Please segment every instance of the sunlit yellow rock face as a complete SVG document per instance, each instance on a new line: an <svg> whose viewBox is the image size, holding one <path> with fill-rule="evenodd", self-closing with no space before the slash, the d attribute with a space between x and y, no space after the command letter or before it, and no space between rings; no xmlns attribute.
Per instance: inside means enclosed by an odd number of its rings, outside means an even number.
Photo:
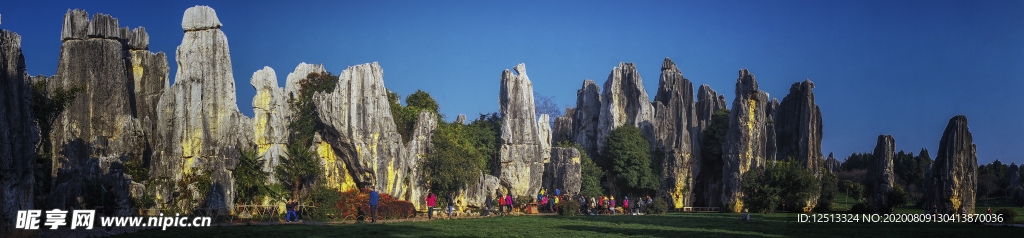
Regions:
<svg viewBox="0 0 1024 238"><path fill-rule="evenodd" d="M347 191L357 189L355 181L350 174L346 164L335 153L328 142L320 142L316 149L317 154L320 156L324 170L324 178L328 186L328 187L340 190L341 191Z"/></svg>
<svg viewBox="0 0 1024 238"><path fill-rule="evenodd" d="M730 125L723 146L723 168L721 205L725 211L742 212L744 205L742 200L744 196L741 187L743 174L751 170L764 165L766 156L767 140L767 120L766 111L768 107L769 97L767 93L759 90L756 79L744 68L739 74L736 85L736 95L730 117Z"/></svg>

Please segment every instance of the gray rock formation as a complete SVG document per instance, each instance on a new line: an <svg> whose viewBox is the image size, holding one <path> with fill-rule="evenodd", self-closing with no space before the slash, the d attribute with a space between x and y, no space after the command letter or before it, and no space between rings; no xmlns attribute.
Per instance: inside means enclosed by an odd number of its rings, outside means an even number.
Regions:
<svg viewBox="0 0 1024 238"><path fill-rule="evenodd" d="M581 155L579 151L574 148L566 148L556 147L551 150L550 161L544 164L545 167L544 172L543 187L549 190L553 191L557 189L561 190L565 194L575 195L580 193L581 187Z"/></svg>
<svg viewBox="0 0 1024 238"><path fill-rule="evenodd" d="M606 136L612 130L622 125L629 124L635 125L640 129L642 134L649 142L654 140L654 109L644 88L642 80L633 63L621 63L613 69L604 85L604 89L601 96L601 105L596 144L598 153L603 146Z"/></svg>
<svg viewBox="0 0 1024 238"><path fill-rule="evenodd" d="M690 192L692 189L693 175L691 174L694 155L693 142L699 139L694 132L696 124L696 116L694 112L694 100L692 83L683 76L675 64L669 58L665 58L661 69L662 71L659 81L659 87L653 103L655 117L653 121L654 135L653 151L659 151L664 155L662 159L661 183L662 187L657 191L659 196L671 201L670 206L677 208L689 206L692 201Z"/></svg>
<svg viewBox="0 0 1024 238"><path fill-rule="evenodd" d="M821 178L824 159L821 152L822 124L821 111L815 102L813 93L814 83L809 80L792 84L789 93L780 104L773 100L774 116L774 129L771 134L775 135L769 138L768 149L775 149L775 151L769 151L769 156L776 151L775 160L787 160L791 158L809 170L817 178ZM813 194L807 202L808 210L816 205L818 194Z"/></svg>
<svg viewBox="0 0 1024 238"><path fill-rule="evenodd" d="M90 38L118 39L122 38L120 29L118 25L118 20L109 15L98 13L92 16L94 17L89 21L87 36Z"/></svg>
<svg viewBox="0 0 1024 238"><path fill-rule="evenodd" d="M825 171L827 171L831 173L837 173L840 171L841 167L841 162L837 159L833 157L833 153L830 153L827 158L824 162L824 167Z"/></svg>
<svg viewBox="0 0 1024 238"><path fill-rule="evenodd" d="M767 118L766 135L767 140L765 146L766 161L774 161L783 159L785 158L777 158L778 145L777 136L778 134L776 128L777 110L780 104L776 98L772 98L765 111L765 117Z"/></svg>
<svg viewBox="0 0 1024 238"><path fill-rule="evenodd" d="M0 180L0 225L0 236L6 237L14 232L14 226L18 210L34 209L33 200L35 183L34 162L36 157L35 144L39 140L38 132L31 113L31 98L32 93L29 83L29 78L21 48L21 38L18 34L5 30L0 29L0 90L0 135Z"/></svg>
<svg viewBox="0 0 1024 238"><path fill-rule="evenodd" d="M222 25L217 16L215 10L207 6L199 6L197 5L186 10L182 19L182 28L186 31L192 31L212 29L219 29Z"/></svg>
<svg viewBox="0 0 1024 238"><path fill-rule="evenodd" d="M426 193L426 182L420 180L418 164L428 153L433 130L437 125L437 116L425 111L421 112L412 138L407 146L402 144L402 138L398 133L388 104L387 91L384 86L382 68L375 62L349 67L340 73L338 82L333 92L316 93L313 97L319 119L325 124L325 128L318 132L322 139L314 139L315 149L325 166L326 180L329 187L345 190L375 186L377 191L410 201L420 210L426 206L422 201Z"/></svg>
<svg viewBox="0 0 1024 238"><path fill-rule="evenodd" d="M524 64L520 64L514 67L515 73L507 69L502 72L499 99L502 122L501 127L501 146L499 154L500 168L498 172L501 185L507 188L513 196L530 196L536 194L542 184L543 164L546 157L542 143L540 128L537 124L532 83L526 73Z"/></svg>
<svg viewBox="0 0 1024 238"><path fill-rule="evenodd" d="M493 200L496 192L494 191L502 189L499 178L492 175L481 173L477 181L470 183L468 187L459 191L459 197L455 200L461 200L464 206L486 207L486 197L491 195ZM420 200L425 199L425 195ZM425 202L421 202L425 205Z"/></svg>
<svg viewBox="0 0 1024 238"><path fill-rule="evenodd" d="M461 124L465 125L466 123L466 115L464 114L459 114L454 122L454 123Z"/></svg>
<svg viewBox="0 0 1024 238"><path fill-rule="evenodd" d="M149 37L146 32L144 27L138 27L129 32L129 34L124 36L127 40L128 47L132 50L148 50L149 41Z"/></svg>
<svg viewBox="0 0 1024 238"><path fill-rule="evenodd" d="M279 158L286 155L289 132L288 129L289 119L291 115L291 108L288 102L288 98L283 88L278 87L276 72L271 68L266 66L262 69L255 72L249 81L256 91L252 104L254 115L252 126L257 155L265 160L263 171L269 172L268 182L273 183L277 181L274 172L274 168L279 165Z"/></svg>
<svg viewBox="0 0 1024 238"><path fill-rule="evenodd" d="M79 40L88 39L89 19L88 13L84 10L75 9L73 10L69 9L67 13L65 14L61 37L62 41L70 40L74 39Z"/></svg>
<svg viewBox="0 0 1024 238"><path fill-rule="evenodd" d="M977 185L977 159L976 146L973 142L973 138L969 129L966 116L959 115L950 119L941 139L935 160L932 164L930 177L926 177L926 190L924 195L925 207L929 209L934 208L936 214L958 214L961 207L969 213L975 211L975 200Z"/></svg>
<svg viewBox="0 0 1024 238"><path fill-rule="evenodd" d="M148 51L148 37L144 28L140 27L132 31L128 43L126 63L129 77L134 83L134 103L133 108L136 117L141 123L144 131L147 136L148 144L152 146L156 144L156 126L158 103L163 92L169 88L169 69L166 55L162 52L155 53Z"/></svg>
<svg viewBox="0 0 1024 238"><path fill-rule="evenodd" d="M745 69L739 71L739 77L736 84L735 98L730 115L730 126L723 144L723 154L722 191L721 204L723 208L735 212L740 212L743 206L740 186L742 175L751 169L762 167L765 163L767 156L765 149L767 138L767 120L765 111L769 103L769 95L765 92L759 90L756 78Z"/></svg>
<svg viewBox="0 0 1024 238"><path fill-rule="evenodd" d="M584 80L581 88L577 92L577 104L573 112L571 136L573 141L580 144L587 154L593 158L598 155L598 143L597 145L599 119L601 114L601 92L599 86L592 80Z"/></svg>
<svg viewBox="0 0 1024 238"><path fill-rule="evenodd" d="M136 90L145 91L136 88L134 74L125 66L134 66L130 55L122 45L116 19L104 14L95 14L92 21L87 20L88 13L81 10L74 10L65 15L65 30L76 37L64 38L56 74L52 79L48 79L48 90L59 88L68 89L84 85L85 90L77 94L75 99L55 121L49 138L54 154L52 160L53 166L51 171L53 191L47 198L47 207L67 209L81 207L78 197L83 180L110 174L110 165L119 164L132 158L145 157L147 143L144 127L137 117Z"/></svg>
<svg viewBox="0 0 1024 238"><path fill-rule="evenodd" d="M252 120L241 114L236 103L235 87L227 38L219 28L220 24L213 9L202 5L186 9L182 22L184 36L176 54L176 59L178 67L174 84L161 95L159 99L156 126L157 144L154 148L153 157L150 167L150 177L166 177L171 184L156 185L157 191L164 200L168 199L175 188L172 183L181 180L189 174L211 173L214 190L205 197L218 199L206 206L223 210L232 210L234 198L234 182L230 172L237 163L238 148L252 148L254 137Z"/></svg>
<svg viewBox="0 0 1024 238"><path fill-rule="evenodd" d="M374 185L377 190L397 197L405 193L406 187L402 182L405 178L407 169L413 165L410 161L403 159L404 149L392 117L382 77L384 70L375 62L349 67L339 74L339 80L333 92L316 93L313 98L319 118L327 127L320 133L327 144L340 161L344 163L348 171L339 171L352 177L354 181L337 181L343 184L329 182L329 186L347 189L353 182L359 189Z"/></svg>
<svg viewBox="0 0 1024 238"><path fill-rule="evenodd" d="M405 154L403 158L410 161L411 168L407 169L410 183L405 196L399 196L399 198L413 203L416 208L420 210L426 210L427 206L425 200L429 190L428 183L420 178L419 164L425 159L427 155L432 149L432 140L433 132L436 128L438 123L438 117L426 110L420 111L413 136L406 146ZM486 175L490 178L482 178L482 185L477 185L482 188L492 188L497 186L497 178L490 175Z"/></svg>
<svg viewBox="0 0 1024 238"><path fill-rule="evenodd" d="M1011 191L1016 188L1020 187L1020 169L1015 163L1011 163L1009 169L1010 187L1009 187Z"/></svg>
<svg viewBox="0 0 1024 238"><path fill-rule="evenodd" d="M895 141L891 135L879 135L877 143L873 155L873 159L867 172L868 184L866 184L867 204L869 209L874 213L892 213L888 211L889 202L888 195L893 188L895 179L893 168L893 159L895 155Z"/></svg>
<svg viewBox="0 0 1024 238"><path fill-rule="evenodd" d="M815 84L809 80L793 84L790 89L790 93L785 97L779 106L775 123L778 145L777 159L793 158L811 171L816 177L820 178L822 165L823 157L821 153L822 127L821 111L815 103L813 89Z"/></svg>
<svg viewBox="0 0 1024 238"><path fill-rule="evenodd" d="M285 91L285 95L291 95L289 96L299 97L298 92L300 89L300 83L303 79L307 78L309 74L314 73L321 74L327 72L322 64L317 65L309 64L302 62L295 68L293 72L289 73L286 79Z"/></svg>
<svg viewBox="0 0 1024 238"><path fill-rule="evenodd" d="M720 207L721 198L722 158L705 158L701 156L704 141L703 136L712 119L712 115L718 110L727 108L724 95L719 95L706 84L700 86L698 90L697 99L694 113L696 117L696 127L693 134L699 139L695 141L693 148L694 160L692 172L694 175L694 185L693 189L694 199L694 206Z"/></svg>
<svg viewBox="0 0 1024 238"><path fill-rule="evenodd" d="M566 141L572 141L572 137L573 133L572 129L574 109L568 107L565 114L561 116L555 118L552 124L552 146L556 145L561 142Z"/></svg>
<svg viewBox="0 0 1024 238"><path fill-rule="evenodd" d="M545 114L540 114L537 123L538 128L539 144L541 148L542 158L542 163L548 163L550 158L552 147L552 132L551 128L549 124L549 115Z"/></svg>

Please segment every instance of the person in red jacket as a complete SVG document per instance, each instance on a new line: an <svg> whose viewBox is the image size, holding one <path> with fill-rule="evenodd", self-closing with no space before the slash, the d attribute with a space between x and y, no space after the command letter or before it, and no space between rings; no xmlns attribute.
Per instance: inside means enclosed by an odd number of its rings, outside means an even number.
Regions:
<svg viewBox="0 0 1024 238"><path fill-rule="evenodd" d="M505 209L505 201L504 196L501 195L500 191L497 191L496 189L496 195L498 196L499 206L499 213L503 216L507 215L506 214Z"/></svg>
<svg viewBox="0 0 1024 238"><path fill-rule="evenodd" d="M426 199L426 201L428 209L428 220L431 220L434 212L434 208L436 204L436 197L432 192L430 193L429 193Z"/></svg>

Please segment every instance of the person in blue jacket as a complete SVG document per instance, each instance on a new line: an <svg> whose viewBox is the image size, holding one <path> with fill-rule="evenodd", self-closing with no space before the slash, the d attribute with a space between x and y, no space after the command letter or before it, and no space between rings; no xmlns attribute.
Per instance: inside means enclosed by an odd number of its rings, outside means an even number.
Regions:
<svg viewBox="0 0 1024 238"><path fill-rule="evenodd" d="M376 223L376 211L378 207L378 204L379 196L374 186L370 186L371 192L369 198L369 203L372 220L371 223Z"/></svg>

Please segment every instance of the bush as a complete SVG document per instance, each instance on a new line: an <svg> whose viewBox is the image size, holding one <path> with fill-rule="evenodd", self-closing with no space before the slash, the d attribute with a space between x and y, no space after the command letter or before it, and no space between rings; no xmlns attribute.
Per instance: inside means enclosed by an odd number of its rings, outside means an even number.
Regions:
<svg viewBox="0 0 1024 238"><path fill-rule="evenodd" d="M650 204L647 205L644 209L645 209L644 213L651 214L664 214L666 213L668 209L668 205L663 198L659 197L658 197Z"/></svg>
<svg viewBox="0 0 1024 238"><path fill-rule="evenodd" d="M562 199L558 205L559 211L558 209L558 214L564 216L576 216L579 211L580 204L576 201L571 199Z"/></svg>
<svg viewBox="0 0 1024 238"><path fill-rule="evenodd" d="M821 183L821 190L820 194L815 211L822 212L826 212L832 210L832 204L835 198L838 191L838 180L837 176L829 172L824 172L822 176Z"/></svg>
<svg viewBox="0 0 1024 238"><path fill-rule="evenodd" d="M514 207L520 207L532 202L534 198L535 197L529 196L519 196L514 199Z"/></svg>
<svg viewBox="0 0 1024 238"><path fill-rule="evenodd" d="M1002 214L1003 220L1003 222L1008 223L1012 223L1015 221L1015 217L1018 215L1017 212L1012 209L1008 208L1001 208L994 212L994 214Z"/></svg>
<svg viewBox="0 0 1024 238"><path fill-rule="evenodd" d="M848 213L853 214L866 214L870 213L865 203L857 203L859 204L855 204L848 212Z"/></svg>
<svg viewBox="0 0 1024 238"><path fill-rule="evenodd" d="M795 162L778 162L774 165L768 165L761 169L751 170L744 174L741 186L744 195L742 199L744 206L750 212L772 213L783 203L792 204L786 208L795 211L803 211L804 205L812 194L818 193L820 189L820 182L807 169Z"/></svg>
<svg viewBox="0 0 1024 238"><path fill-rule="evenodd" d="M652 154L650 148L650 143L642 135L640 129L631 124L626 124L610 131L604 143L602 155L603 159L599 160L597 164L612 172L615 180L619 182L619 186L627 191L632 191L643 193L656 190L661 187L661 183L659 173L654 170L658 165L652 162Z"/></svg>
<svg viewBox="0 0 1024 238"><path fill-rule="evenodd" d="M898 185L894 185L893 189L889 192L888 197L889 204L885 211L882 212L888 214L893 212L895 208L901 207L906 204L909 200L909 195L901 186L897 184Z"/></svg>
<svg viewBox="0 0 1024 238"><path fill-rule="evenodd" d="M352 190L343 192L339 192L331 188L319 187L310 194L310 201L316 208L309 211L314 218L324 218L330 220L362 220L367 219L370 214L369 200L370 190L368 189ZM389 195L378 192L379 196L378 202L377 219L396 219L409 218L415 216L415 210L413 205L407 201L399 200Z"/></svg>

